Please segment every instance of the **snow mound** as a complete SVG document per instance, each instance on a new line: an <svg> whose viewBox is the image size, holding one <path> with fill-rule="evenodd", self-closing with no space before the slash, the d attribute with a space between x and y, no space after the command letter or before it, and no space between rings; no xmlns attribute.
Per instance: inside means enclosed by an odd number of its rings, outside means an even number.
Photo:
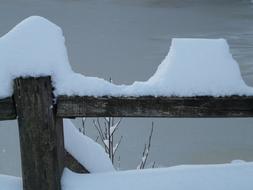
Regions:
<svg viewBox="0 0 253 190"><path fill-rule="evenodd" d="M56 87L58 82L63 77L62 73L69 73L72 71L68 61L67 53L64 42L65 42L61 29L56 25L41 17L33 16L26 19L16 26L7 34L0 38L0 56L0 97L10 96L12 93L12 79L21 76L38 76L51 75L54 81Z"/></svg>
<svg viewBox="0 0 253 190"><path fill-rule="evenodd" d="M17 77L40 76L51 75L55 91L55 95L75 95L102 96L106 95L113 96L140 96L144 95L163 96L192 96L207 95L216 96L239 95L253 95L253 89L247 86L242 79L239 67L230 53L226 40L222 39L173 39L169 52L165 59L160 65L154 75L148 80L144 82L136 82L131 85L114 85L102 79L94 77L89 77L73 72L70 66L65 45L65 40L61 30L58 26L43 18L38 16L32 16L23 21L0 39L0 98L4 98L12 95L12 80Z"/></svg>
<svg viewBox="0 0 253 190"><path fill-rule="evenodd" d="M245 84L242 78L238 64L233 58L229 51L229 47L225 39L173 39L172 42L169 53L164 60L159 66L155 74L146 82L137 82L127 89L130 93L143 95L147 94L156 95L167 95L186 96L209 95L215 96L224 95L237 95L252 94L252 89Z"/></svg>
<svg viewBox="0 0 253 190"><path fill-rule="evenodd" d="M65 147L68 152L76 159L91 173L107 172L111 172L115 171L115 170L109 158L109 157L101 146L97 143L88 137L80 133L69 119L64 119L64 135Z"/></svg>
<svg viewBox="0 0 253 190"><path fill-rule="evenodd" d="M149 169L141 170L125 171L103 174L89 174L85 175L81 174L76 174L66 169L62 178L62 190L68 190L72 189L81 190L86 186L90 190L99 190L103 189L118 190L138 190L142 189L149 190L169 190L167 189L176 190L247 190L253 190L253 184L252 180L253 176L253 163L244 163L242 164L232 164L189 166L180 166L161 169Z"/></svg>

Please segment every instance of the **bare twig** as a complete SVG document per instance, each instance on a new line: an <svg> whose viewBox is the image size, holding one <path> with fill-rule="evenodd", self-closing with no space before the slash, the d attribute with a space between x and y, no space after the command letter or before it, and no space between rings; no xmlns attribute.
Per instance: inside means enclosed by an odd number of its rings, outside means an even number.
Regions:
<svg viewBox="0 0 253 190"><path fill-rule="evenodd" d="M113 154L115 155L122 140L123 136L121 136L118 142L114 147L113 150Z"/></svg>
<svg viewBox="0 0 253 190"><path fill-rule="evenodd" d="M147 160L150 152L151 144L152 136L153 134L154 122L152 122L152 125L148 141L148 145L145 144L144 149L142 154L142 158L139 165L138 164L137 169L144 169L146 165Z"/></svg>
<svg viewBox="0 0 253 190"><path fill-rule="evenodd" d="M82 120L82 132L85 136L86 134L86 128L85 123L86 121L86 117L83 117Z"/></svg>

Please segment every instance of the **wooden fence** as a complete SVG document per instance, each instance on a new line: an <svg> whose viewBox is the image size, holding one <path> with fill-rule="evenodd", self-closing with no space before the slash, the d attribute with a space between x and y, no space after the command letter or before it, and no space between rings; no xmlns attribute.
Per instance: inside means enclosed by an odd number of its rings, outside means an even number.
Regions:
<svg viewBox="0 0 253 190"><path fill-rule="evenodd" d="M196 118L201 117L253 117L253 97L243 96L217 97L206 96L190 97L154 97L150 96L134 97L98 97L82 96L84 97L74 96L70 97L66 96L60 96L55 99L50 77L45 77L31 78L18 78L14 80L14 96L0 100L0 120L9 120L18 119L21 153L23 186L25 190L60 190L61 186L60 182L63 169L66 166L72 169L87 171L72 157L64 150L63 127L63 118L88 117L164 117L192 117Z"/></svg>

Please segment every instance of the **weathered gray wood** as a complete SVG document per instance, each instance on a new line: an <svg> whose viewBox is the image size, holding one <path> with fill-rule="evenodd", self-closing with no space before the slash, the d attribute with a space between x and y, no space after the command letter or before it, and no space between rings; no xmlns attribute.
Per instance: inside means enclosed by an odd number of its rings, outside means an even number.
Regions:
<svg viewBox="0 0 253 190"><path fill-rule="evenodd" d="M12 97L7 97L9 98L1 99L0 100L0 120L11 120L16 119L16 112L14 104L13 99Z"/></svg>
<svg viewBox="0 0 253 190"><path fill-rule="evenodd" d="M50 77L42 77L40 78L19 78L14 81L14 96L18 118L21 150L23 186L25 190L60 190L61 186L60 182L63 168L64 166L64 157L63 124L62 119L56 117L55 111L53 105L52 87Z"/></svg>
<svg viewBox="0 0 253 190"><path fill-rule="evenodd" d="M61 117L102 117L106 116L117 117L253 117L253 97L241 96L219 97L200 96L198 97L153 97L149 96L137 97L94 97L86 96L82 97L76 96L71 97L61 96L57 98L57 115Z"/></svg>
<svg viewBox="0 0 253 190"><path fill-rule="evenodd" d="M89 171L84 167L70 154L66 151L65 152L65 166L75 172L80 173L89 173Z"/></svg>

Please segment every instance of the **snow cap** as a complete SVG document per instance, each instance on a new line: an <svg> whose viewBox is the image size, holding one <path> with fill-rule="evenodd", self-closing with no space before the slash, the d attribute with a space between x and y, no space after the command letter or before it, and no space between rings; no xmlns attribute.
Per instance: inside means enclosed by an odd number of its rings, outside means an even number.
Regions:
<svg viewBox="0 0 253 190"><path fill-rule="evenodd" d="M61 73L71 73L71 68L69 64L67 53L65 45L65 40L63 36L62 31L59 27L46 19L38 16L33 16L26 19L13 28L12 30L0 38L0 87L0 98L11 95L12 91L12 79L22 76L34 76L32 77L50 75L56 80L61 76Z"/></svg>

